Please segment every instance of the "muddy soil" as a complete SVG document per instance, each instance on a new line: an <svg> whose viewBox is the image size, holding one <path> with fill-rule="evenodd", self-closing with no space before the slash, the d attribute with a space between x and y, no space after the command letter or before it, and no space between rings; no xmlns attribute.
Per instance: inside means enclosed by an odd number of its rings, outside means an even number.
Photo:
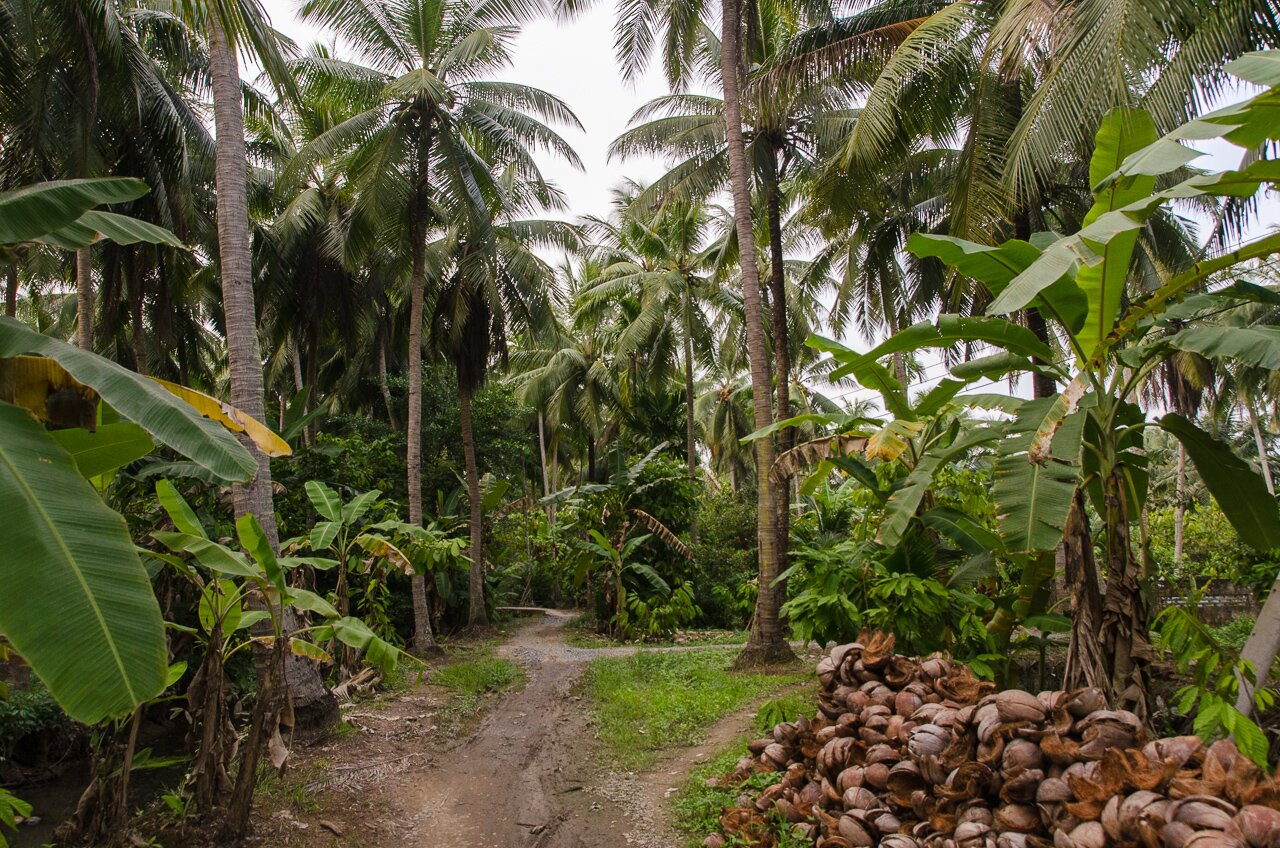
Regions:
<svg viewBox="0 0 1280 848"><path fill-rule="evenodd" d="M304 797L285 792L264 802L255 842L276 846L394 848L591 848L632 845L644 848L671 848L681 841L666 825L664 800L682 784L689 770L748 731L753 709L729 716L709 730L702 745L673 753L643 774L620 773L601 763L582 700L574 691L587 662L594 657L633 653L636 648L573 648L563 642L568 613L549 611L521 623L498 653L523 665L527 681L523 689L502 697L468 733L450 739L437 728L439 701L422 688L403 696L346 710L348 721L363 728L356 736L298 753L297 774L303 776Z"/></svg>

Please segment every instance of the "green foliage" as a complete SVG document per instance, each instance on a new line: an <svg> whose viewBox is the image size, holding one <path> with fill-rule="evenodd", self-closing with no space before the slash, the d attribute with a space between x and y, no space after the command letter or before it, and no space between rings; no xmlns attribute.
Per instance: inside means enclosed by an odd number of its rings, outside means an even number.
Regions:
<svg viewBox="0 0 1280 848"><path fill-rule="evenodd" d="M698 538L693 548L694 558L685 564L684 576L693 587L695 604L702 613L697 620L699 626L724 627L744 627L754 607L754 592L744 596L743 591L756 577L757 540L755 533L755 499L745 493L722 487L705 493L699 500L697 516Z"/></svg>
<svg viewBox="0 0 1280 848"><path fill-rule="evenodd" d="M312 634L318 643L333 639L364 654L364 660L387 671L394 669L403 652L374 633L363 621L346 615L311 590L287 586L284 571L315 562L293 557L276 558L253 514L248 514L237 523L238 538L245 553L209 539L182 497L167 480L157 483L157 495L178 532L156 531L151 535L175 555L152 554L192 583L200 594L199 630L210 647L228 657L252 644L248 629L261 622L270 622L272 639L285 640L292 653L317 661L330 661L328 653L305 637ZM293 632L284 632L281 612L286 606L317 615L322 623ZM267 598L265 609L242 611L252 592ZM189 555L206 571L207 575L189 566L181 556Z"/></svg>
<svg viewBox="0 0 1280 848"><path fill-rule="evenodd" d="M1221 646L1237 653L1242 650L1254 628L1256 620L1253 616L1240 615L1223 625L1210 628L1213 639Z"/></svg>
<svg viewBox="0 0 1280 848"><path fill-rule="evenodd" d="M1155 567L1155 577L1178 584L1188 579L1223 579L1250 586L1260 593L1268 592L1280 567L1272 556L1258 552L1243 543L1226 517L1214 501L1190 505L1183 514L1183 558L1180 564L1174 564L1174 531L1175 511L1174 507L1159 507L1148 510L1148 519L1152 541L1151 552Z"/></svg>
<svg viewBox="0 0 1280 848"><path fill-rule="evenodd" d="M44 686L35 686L29 689L11 691L8 698L0 699L0 757L10 757L14 746L25 737L53 732L55 729L69 725L70 720Z"/></svg>
<svg viewBox="0 0 1280 848"><path fill-rule="evenodd" d="M1179 689L1175 697L1177 711L1186 716L1194 716L1193 731L1207 741L1226 736L1233 738L1241 752L1263 768L1267 768L1269 744L1264 732L1247 716L1235 708L1240 676L1254 680L1254 667L1241 659L1238 651L1218 640L1217 634L1199 622L1191 611L1180 607L1170 607L1160 614L1155 621L1156 646L1170 653L1180 672L1190 676L1190 682ZM1275 692L1260 687L1253 695L1258 713L1265 712L1275 702Z"/></svg>
<svg viewBox="0 0 1280 848"><path fill-rule="evenodd" d="M25 802L6 790L0 788L0 848L8 848L9 843L3 829L17 829L17 816L29 816L32 811L31 805Z"/></svg>
<svg viewBox="0 0 1280 848"><path fill-rule="evenodd" d="M863 629L883 629L896 634L901 652L921 655L945 649L959 656L985 652L987 645L983 619L993 603L970 587L947 578L957 561L921 535L915 535L892 550L876 543L847 539L826 546L803 545L792 551L792 564L783 576L788 582L789 598L783 609L797 638L820 643L852 641Z"/></svg>
<svg viewBox="0 0 1280 848"><path fill-rule="evenodd" d="M674 587L665 595L655 595L647 599L638 594L624 592L623 605L614 622L620 634L625 638L639 636L644 639L660 639L674 634L677 629L695 620L700 612L693 599L692 585L687 582Z"/></svg>
<svg viewBox="0 0 1280 848"><path fill-rule="evenodd" d="M638 768L651 761L662 750L696 744L705 727L771 691L809 679L809 674L746 674L727 671L733 659L732 651L710 649L675 653L641 652L626 658L596 658L588 668L585 679L599 735L614 762L625 768Z"/></svg>
<svg viewBox="0 0 1280 848"><path fill-rule="evenodd" d="M14 248L25 242L40 242L72 250L90 245L102 236L121 244L144 242L181 247L181 243L173 233L159 226L118 214L93 209L99 205L121 203L141 197L150 190L141 179L111 177L106 178L67 180L38 183L0 193L0 257L10 257Z"/></svg>

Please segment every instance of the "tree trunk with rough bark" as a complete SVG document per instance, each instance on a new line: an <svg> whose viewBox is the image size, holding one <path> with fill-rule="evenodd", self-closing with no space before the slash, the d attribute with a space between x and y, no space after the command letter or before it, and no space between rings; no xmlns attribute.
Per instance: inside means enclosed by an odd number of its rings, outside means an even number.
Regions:
<svg viewBox="0 0 1280 848"><path fill-rule="evenodd" d="M1107 573L1108 579L1103 604L1100 637L1108 678L1104 691L1114 707L1132 710L1145 721L1149 714L1147 699L1148 684L1147 667L1156 657L1149 640L1150 605L1143 588L1143 568L1133 551L1130 537L1131 509L1125 498L1125 481L1117 470L1104 480Z"/></svg>
<svg viewBox="0 0 1280 848"><path fill-rule="evenodd" d="M408 345L408 382L407 445L406 466L410 524L421 525L423 519L421 469L422 385L422 329L426 279L425 252L426 227L425 191L424 187L419 196L421 203L412 213L410 234L412 259ZM410 587L414 613L413 652L421 657L439 650L431 624L425 574L411 576Z"/></svg>
<svg viewBox="0 0 1280 848"><path fill-rule="evenodd" d="M489 623L485 601L485 571L483 555L483 507L475 449L472 416L472 388L460 386L459 390L461 435L463 446L470 513L469 524L470 539L469 598L468 628L484 627Z"/></svg>
<svg viewBox="0 0 1280 848"><path fill-rule="evenodd" d="M247 163L242 106L242 92L234 46L228 41L215 15L210 20L210 65L214 97L217 228L230 386L230 403L261 421L265 415L262 363L258 340L252 276L247 198ZM290 653L285 662L285 686L300 727L325 729L337 718L337 702L324 684L314 663ZM248 439L241 440L257 461L257 472L251 481L232 486L235 517L251 513L256 517L274 548L278 543L268 458ZM289 609L284 610L285 630L296 630L296 618Z"/></svg>
<svg viewBox="0 0 1280 848"><path fill-rule="evenodd" d="M686 412L686 460L688 477L691 482L697 479L697 466L694 407L695 401L692 326L692 293L689 288L691 284L687 282L683 305L684 319L683 347ZM690 538L692 543L697 544L697 526L695 517L690 526Z"/></svg>
<svg viewBox="0 0 1280 848"><path fill-rule="evenodd" d="M765 158L768 169L766 190L771 273L769 286L771 324L774 359L774 384L776 396L775 419L781 422L790 416L790 380L791 372L789 332L782 233L780 176L772 153ZM775 520L777 570L780 575L789 567L789 535L792 476L773 481L776 501ZM794 446L795 431L789 427L777 432L777 452L780 456ZM786 599L786 582L778 584L779 599Z"/></svg>
<svg viewBox="0 0 1280 848"><path fill-rule="evenodd" d="M1058 558L1065 575L1066 590L1072 601L1073 626L1065 666L1063 688L1070 689L1091 686L1107 691L1108 681L1100 636L1103 606L1098 573L1083 492L1077 488L1064 528L1064 539L1058 550Z"/></svg>
<svg viewBox="0 0 1280 848"><path fill-rule="evenodd" d="M756 259L756 244L753 227L749 175L742 129L739 74L741 67L739 0L722 0L721 69L727 144L736 232L738 237L748 353L753 393L754 428L762 429L772 424L771 377L766 345L759 272ZM757 508L757 527L759 558L759 593L748 643L734 663L738 668L792 658L793 654L783 635L779 612L781 596L774 582L778 574L774 499L769 477L774 458L773 439L757 439L755 443L758 487Z"/></svg>
<svg viewBox="0 0 1280 848"><path fill-rule="evenodd" d="M1186 468L1186 456L1185 447L1179 442L1177 449L1177 457L1175 487L1174 536L1174 548L1173 559L1175 565L1181 564L1183 558L1184 540Z"/></svg>
<svg viewBox="0 0 1280 848"><path fill-rule="evenodd" d="M94 296L92 276L92 256L90 247L83 247L76 250L77 314L77 346L85 350L93 350L93 306Z"/></svg>

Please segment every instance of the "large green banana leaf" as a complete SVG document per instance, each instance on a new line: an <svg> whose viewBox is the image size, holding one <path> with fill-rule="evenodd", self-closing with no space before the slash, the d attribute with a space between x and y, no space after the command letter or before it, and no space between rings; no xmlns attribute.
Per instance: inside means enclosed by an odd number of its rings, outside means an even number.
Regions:
<svg viewBox="0 0 1280 848"><path fill-rule="evenodd" d="M997 430L990 428L978 428L962 434L948 445L930 449L921 456L915 467L887 502L884 517L879 530L879 539L885 546L894 547L900 542L911 520L915 515L928 489L933 485L934 475L941 466L952 461L978 446L995 441L999 434Z"/></svg>
<svg viewBox="0 0 1280 848"><path fill-rule="evenodd" d="M184 246L179 238L168 229L124 215L104 211L92 210L85 213L72 223L39 238L39 241L74 250L91 245L100 238L105 238L118 244L127 245L143 242L180 248Z"/></svg>
<svg viewBox="0 0 1280 848"><path fill-rule="evenodd" d="M1137 229L1125 231L1105 244L1086 241L1087 246L1102 258L1098 264L1081 266L1075 276L1075 283L1088 299L1088 316L1082 327L1075 334L1078 345L1085 356L1091 356L1113 327L1119 313L1130 264L1138 235ZM1089 171L1091 184L1098 185L1119 168L1125 158L1158 139L1155 124L1149 114L1140 110L1116 109L1106 114L1096 137L1096 144ZM1123 208L1148 196L1155 187L1155 176L1136 175L1127 179L1111 181L1101 188L1083 223L1087 227L1107 213Z"/></svg>
<svg viewBox="0 0 1280 848"><path fill-rule="evenodd" d="M166 682L166 651L160 611L123 519L105 505L70 457L25 409L0 401L0 512L10 530L1 572L0 629L47 686L70 717L89 724L124 713L159 693Z"/></svg>
<svg viewBox="0 0 1280 848"><path fill-rule="evenodd" d="M1000 536L1008 550L1015 553L1053 550L1061 538L1080 473L1081 443L1085 412L1079 411L1068 414L1063 394L1025 402L997 446L994 494L997 505ZM1051 434L1050 451L1037 456L1033 451L1046 434Z"/></svg>
<svg viewBox="0 0 1280 848"><path fill-rule="evenodd" d="M154 443L144 429L128 421L98 426L95 432L77 428L59 430L48 434L67 451L82 474L88 478L94 478L120 468L150 453L154 448Z"/></svg>
<svg viewBox="0 0 1280 848"><path fill-rule="evenodd" d="M149 189L144 181L132 178L96 178L38 183L0 194L0 246L35 240L75 223L86 212L100 205L126 202L145 195Z"/></svg>
<svg viewBox="0 0 1280 848"><path fill-rule="evenodd" d="M1270 494L1262 477L1226 444L1210 435L1182 416L1171 412L1160 419L1160 427L1175 436L1183 445L1205 484L1242 540L1253 548L1263 551L1280 549L1280 514L1275 497Z"/></svg>
<svg viewBox="0 0 1280 848"><path fill-rule="evenodd" d="M256 469L256 463L246 449L218 423L203 417L191 406L156 383L100 356L35 332L12 318L0 317L0 358L37 354L52 358L76 380L93 389L123 417L139 425L158 441L193 460L226 481L242 481L250 478Z"/></svg>

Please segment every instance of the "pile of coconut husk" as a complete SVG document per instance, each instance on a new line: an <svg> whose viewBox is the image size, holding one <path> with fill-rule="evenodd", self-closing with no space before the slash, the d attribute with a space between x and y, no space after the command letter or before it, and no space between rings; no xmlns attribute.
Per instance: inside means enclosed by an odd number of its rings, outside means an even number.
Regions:
<svg viewBox="0 0 1280 848"><path fill-rule="evenodd" d="M873 634L831 650L817 665L821 685L816 716L776 725L770 737L755 740L722 785L737 785L759 772L783 772L782 779L755 796L746 792L721 817L722 832L706 838L706 848L731 844L776 845L781 831L824 848L1102 848L1106 846L1145 846L1149 848L1280 848L1280 784L1224 740L1207 745L1195 736L1146 740L1141 720L1132 712L1109 709L1098 689L1031 693L1019 690L995 691L995 685L976 679L968 668L942 655L921 659L894 654L892 636Z"/></svg>

